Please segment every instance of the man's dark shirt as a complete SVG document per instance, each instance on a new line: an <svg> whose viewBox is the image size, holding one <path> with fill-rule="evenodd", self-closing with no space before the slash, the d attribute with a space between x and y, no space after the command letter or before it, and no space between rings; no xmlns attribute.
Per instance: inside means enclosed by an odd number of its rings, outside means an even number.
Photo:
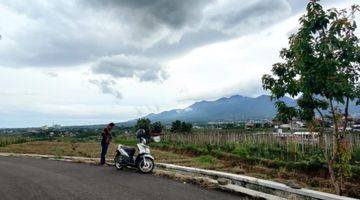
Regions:
<svg viewBox="0 0 360 200"><path fill-rule="evenodd" d="M112 137L110 131L108 127L104 128L102 135L102 142L107 142L105 143L109 144Z"/></svg>

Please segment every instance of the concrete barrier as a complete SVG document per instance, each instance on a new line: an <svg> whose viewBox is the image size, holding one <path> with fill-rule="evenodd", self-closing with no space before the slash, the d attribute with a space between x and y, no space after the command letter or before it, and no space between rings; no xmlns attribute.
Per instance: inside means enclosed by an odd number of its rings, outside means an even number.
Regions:
<svg viewBox="0 0 360 200"><path fill-rule="evenodd" d="M240 186L232 184L227 184L229 185L220 185L218 186L219 188L227 191L234 192L238 193L245 194L254 198L254 199L258 199L275 200L286 200L286 198L284 198L277 196L272 195L257 191Z"/></svg>
<svg viewBox="0 0 360 200"><path fill-rule="evenodd" d="M161 163L157 163L156 165L163 168L177 170L186 172L193 173L201 174L209 176L227 178L233 180L252 184L283 191L307 197L310 197L318 199L329 200L355 200L354 198L346 197L328 193L307 189L302 188L300 189L295 189L288 186L284 184L272 181L257 178L243 175L240 175L223 172L218 171L201 169L197 168L180 166L171 164Z"/></svg>

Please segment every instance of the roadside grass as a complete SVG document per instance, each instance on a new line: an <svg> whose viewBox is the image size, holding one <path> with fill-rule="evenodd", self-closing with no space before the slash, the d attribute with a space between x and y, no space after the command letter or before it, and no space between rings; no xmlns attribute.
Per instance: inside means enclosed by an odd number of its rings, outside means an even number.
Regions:
<svg viewBox="0 0 360 200"><path fill-rule="evenodd" d="M24 143L10 144L6 146L0 147L0 152L13 153L39 154L61 156L75 156L95 158L100 157L101 147L99 142L75 142L71 140L65 139L49 141L32 141ZM214 169L215 163L220 161L212 157L208 156L200 157L195 160L192 156L179 154L169 151L160 150L152 147L151 152L157 162L163 162L182 165L195 167L210 168ZM107 158L114 158L116 150L118 144L121 144L129 146L135 146L136 141L135 139L127 140L121 137L118 137L110 144L107 155Z"/></svg>
<svg viewBox="0 0 360 200"><path fill-rule="evenodd" d="M224 164L218 159L210 155L206 155L202 156L194 157L193 162L189 162L192 164L197 167L208 169L219 169L224 167Z"/></svg>
<svg viewBox="0 0 360 200"><path fill-rule="evenodd" d="M30 142L19 144L12 144L4 147L0 147L0 152L22 153L35 154L41 154L61 156L72 156L95 157L99 157L100 148L100 144L95 142L83 142L75 143L69 142L47 141L33 141L35 142ZM108 153L109 156L114 155L115 149L115 145L111 145L109 148Z"/></svg>
<svg viewBox="0 0 360 200"><path fill-rule="evenodd" d="M260 144L257 146L253 144L243 143L235 144L213 145L207 144L199 145L177 142L161 141L163 142L151 144L152 146L162 150L185 154L193 156L211 156L219 160L224 161L230 165L235 166L241 165L246 166L262 166L270 169L274 169L278 170L282 168L290 173L295 172L313 177L327 178L327 173L328 171L326 163L322 156L322 152L317 149L313 149L313 151L308 153L308 157L302 157L294 155L294 159L284 158L284 156L286 149L282 149L278 147L265 146ZM351 172L351 176L349 177L349 181L357 181L360 177L360 173L359 156L360 150L355 149L352 155L352 163L350 167Z"/></svg>
<svg viewBox="0 0 360 200"><path fill-rule="evenodd" d="M94 158L100 157L101 147L99 142L72 142L68 140L59 141L53 140L55 141L32 141L24 143L10 144L6 146L0 147L0 152L13 153L39 154L61 156L76 156ZM190 157L185 155L181 155L166 151L155 149L151 149L151 152L154 156L157 162L182 163L190 162L193 159ZM117 146L120 143L121 139L119 140L114 140L114 142L110 144L107 155L107 158L114 158ZM124 145L133 146L136 142L136 140L128 142L122 141Z"/></svg>

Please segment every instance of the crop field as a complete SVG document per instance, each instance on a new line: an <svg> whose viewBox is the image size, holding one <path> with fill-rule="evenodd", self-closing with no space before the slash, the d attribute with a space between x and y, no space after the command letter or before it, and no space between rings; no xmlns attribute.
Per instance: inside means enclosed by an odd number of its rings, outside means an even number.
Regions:
<svg viewBox="0 0 360 200"><path fill-rule="evenodd" d="M161 143L153 144L159 149L182 153L186 152L191 155L212 157L215 160L225 161L227 166L232 169L236 168L240 171L254 171L259 172L254 176L275 179L294 179L308 186L324 188L323 190L331 192L332 187L328 182L324 181L329 178L327 164L323 154L329 150L332 143L332 139L328 134L321 139L317 137L310 137L303 135L284 135L261 133L244 133L224 131L207 132L199 132L192 134L165 134ZM360 187L358 181L360 177L360 137L359 133L352 133L347 135L348 149L351 157L349 169L350 173L347 179L346 188L349 195L359 197ZM327 148L321 148L320 142L323 142ZM225 171L230 169L220 169Z"/></svg>
<svg viewBox="0 0 360 200"><path fill-rule="evenodd" d="M244 157L253 157L275 159L285 161L299 161L306 160L313 157L322 156L321 141L329 150L332 144L332 138L330 134L325 135L322 139L315 135L308 134L310 135L301 134L297 135L287 134L278 134L262 132L252 133L245 133L238 131L226 131L217 130L213 131L198 131L192 134L165 134L162 138L164 144L191 145L191 146L202 147L208 152L217 151L221 151L229 153L237 154ZM348 149L353 155L353 163L360 162L357 155L360 150L360 133L356 132L354 133L349 133L346 138L349 144Z"/></svg>

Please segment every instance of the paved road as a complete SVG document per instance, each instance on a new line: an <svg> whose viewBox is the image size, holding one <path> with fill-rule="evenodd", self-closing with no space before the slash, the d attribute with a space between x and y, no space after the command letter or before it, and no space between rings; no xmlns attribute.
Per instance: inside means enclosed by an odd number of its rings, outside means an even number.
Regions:
<svg viewBox="0 0 360 200"><path fill-rule="evenodd" d="M172 200L183 199L208 200L217 199L226 200L239 199L241 197L218 191L204 189L194 185L180 183L169 179L152 175L145 175L129 169L118 171L113 167L102 167L84 164L28 158L4 157L0 156L0 200L25 199L34 199L38 200L47 199L84 199L88 200L95 199L102 199L139 200L144 199L148 200L157 199Z"/></svg>

